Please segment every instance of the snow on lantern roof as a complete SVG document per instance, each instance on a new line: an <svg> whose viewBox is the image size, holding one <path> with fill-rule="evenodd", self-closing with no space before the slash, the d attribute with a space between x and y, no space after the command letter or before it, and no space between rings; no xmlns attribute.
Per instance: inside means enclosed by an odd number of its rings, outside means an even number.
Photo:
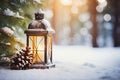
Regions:
<svg viewBox="0 0 120 80"><path fill-rule="evenodd" d="M52 28L50 24L47 20L43 19L39 21L38 20L34 20L29 24L28 29L42 29L43 30L55 32Z"/></svg>
<svg viewBox="0 0 120 80"><path fill-rule="evenodd" d="M44 11L41 9L40 9L34 14L44 14Z"/></svg>
<svg viewBox="0 0 120 80"><path fill-rule="evenodd" d="M49 22L45 19L44 18L44 13L40 8L35 14L35 20L34 20L30 23L28 27L28 31L32 31L30 30L35 31L46 31L50 32L55 33L55 32L52 28Z"/></svg>

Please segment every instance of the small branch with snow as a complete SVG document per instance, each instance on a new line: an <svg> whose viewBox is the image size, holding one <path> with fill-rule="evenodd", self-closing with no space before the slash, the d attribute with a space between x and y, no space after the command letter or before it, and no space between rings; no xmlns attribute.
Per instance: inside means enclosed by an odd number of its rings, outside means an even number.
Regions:
<svg viewBox="0 0 120 80"><path fill-rule="evenodd" d="M0 29L0 32L4 33L9 36L14 34L14 31L7 27L4 27Z"/></svg>
<svg viewBox="0 0 120 80"><path fill-rule="evenodd" d="M41 4L41 0L33 0L36 2L40 4Z"/></svg>
<svg viewBox="0 0 120 80"><path fill-rule="evenodd" d="M20 16L19 12L16 12L16 13L11 10L8 8L5 10L4 11L4 15L8 16L12 16L18 18L24 19L24 17L22 16Z"/></svg>

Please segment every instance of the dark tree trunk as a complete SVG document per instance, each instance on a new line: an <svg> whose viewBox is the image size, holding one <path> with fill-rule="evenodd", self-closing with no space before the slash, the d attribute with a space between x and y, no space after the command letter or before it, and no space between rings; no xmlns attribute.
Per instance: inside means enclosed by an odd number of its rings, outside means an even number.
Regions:
<svg viewBox="0 0 120 80"><path fill-rule="evenodd" d="M73 22L73 15L70 11L70 18L71 16L70 20L69 25L70 23L70 36L69 34L70 40L70 45L71 45L75 44L73 42L74 33Z"/></svg>
<svg viewBox="0 0 120 80"><path fill-rule="evenodd" d="M120 0L114 0L114 26L113 33L114 43L114 47L116 47L120 46L120 31L119 18L119 4Z"/></svg>
<svg viewBox="0 0 120 80"><path fill-rule="evenodd" d="M97 10L96 12L97 1L95 0L90 0L89 3L89 9L91 17L91 21L93 25L91 32L92 36L92 46L94 47L98 47L97 40L97 33L98 35L97 30Z"/></svg>

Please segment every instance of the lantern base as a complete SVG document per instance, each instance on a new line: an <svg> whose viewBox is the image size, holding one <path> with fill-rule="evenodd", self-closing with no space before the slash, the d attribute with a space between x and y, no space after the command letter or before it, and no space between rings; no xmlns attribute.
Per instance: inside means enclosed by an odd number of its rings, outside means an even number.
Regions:
<svg viewBox="0 0 120 80"><path fill-rule="evenodd" d="M34 64L29 68L34 69L32 68L39 69L47 69L55 67L55 64Z"/></svg>

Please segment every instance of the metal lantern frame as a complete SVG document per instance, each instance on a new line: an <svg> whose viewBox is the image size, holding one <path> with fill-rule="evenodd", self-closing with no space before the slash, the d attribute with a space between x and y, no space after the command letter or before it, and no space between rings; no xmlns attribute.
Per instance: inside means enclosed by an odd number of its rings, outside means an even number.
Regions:
<svg viewBox="0 0 120 80"><path fill-rule="evenodd" d="M43 43L44 49L44 53L43 51L44 57L44 61L40 62L34 62L34 63L46 65L46 68L48 68L52 66L54 66L56 65L53 65L52 60L52 40L53 32L51 31L47 31L39 29L27 29L29 30L25 30L25 31L27 38L27 47L31 47L31 49L33 45L31 46L30 45L30 40L31 36L34 37L38 38L39 37L43 37L44 45ZM31 50L33 54L39 56L39 58L41 57L37 54L40 54L38 53L39 49L33 49ZM40 65L37 66L42 67ZM50 55L49 57L47 56ZM35 50L35 54L34 52ZM34 44L34 41L33 42ZM49 60L51 61L48 61Z"/></svg>
<svg viewBox="0 0 120 80"><path fill-rule="evenodd" d="M27 37L26 42L27 47L30 47L31 49L31 51L33 55L33 61L34 59L33 64L34 64L33 67L38 68L44 68L55 67L55 66L52 62L52 39L54 32L54 31L45 19L43 19L44 17L43 11L42 13L41 10L39 12L35 13L35 20L32 21L29 25L27 30L25 30L25 33ZM39 46L40 45L43 47L39 48Z"/></svg>

